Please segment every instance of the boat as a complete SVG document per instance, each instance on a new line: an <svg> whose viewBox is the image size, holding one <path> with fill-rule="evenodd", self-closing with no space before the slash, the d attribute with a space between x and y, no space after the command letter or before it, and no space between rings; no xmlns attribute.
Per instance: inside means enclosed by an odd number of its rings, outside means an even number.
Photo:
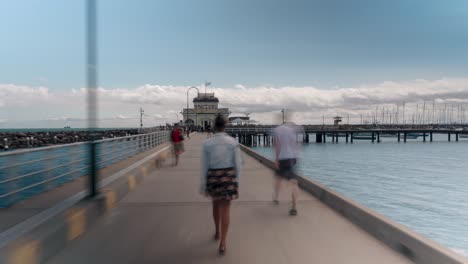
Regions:
<svg viewBox="0 0 468 264"><path fill-rule="evenodd" d="M416 139L421 136L422 137L426 134L424 133L407 133L407 134L406 138L409 139ZM426 135L427 137L427 134Z"/></svg>
<svg viewBox="0 0 468 264"><path fill-rule="evenodd" d="M380 137L387 138L395 138L399 135L392 133L383 133L385 134L381 134Z"/></svg>
<svg viewBox="0 0 468 264"><path fill-rule="evenodd" d="M372 136L372 133L362 132L364 133L354 133L353 135L353 139L358 140L371 140L376 139L376 135Z"/></svg>
<svg viewBox="0 0 468 264"><path fill-rule="evenodd" d="M327 137L333 137L337 135L339 136L337 137L346 137L346 133L336 133L338 134L332 133L327 133L327 135L326 133ZM349 137L349 134L348 135Z"/></svg>

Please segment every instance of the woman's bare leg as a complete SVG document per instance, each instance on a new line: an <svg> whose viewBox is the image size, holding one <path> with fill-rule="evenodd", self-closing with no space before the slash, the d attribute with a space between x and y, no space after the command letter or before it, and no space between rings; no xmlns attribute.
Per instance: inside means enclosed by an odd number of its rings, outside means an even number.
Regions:
<svg viewBox="0 0 468 264"><path fill-rule="evenodd" d="M215 239L219 239L220 229L219 231L220 223L220 208L219 201L213 200L212 203L212 210L213 218L215 226Z"/></svg>
<svg viewBox="0 0 468 264"><path fill-rule="evenodd" d="M229 226L230 222L230 201L229 201L224 200L220 201L221 221L221 233L220 248L223 247L223 249L226 245L226 240Z"/></svg>

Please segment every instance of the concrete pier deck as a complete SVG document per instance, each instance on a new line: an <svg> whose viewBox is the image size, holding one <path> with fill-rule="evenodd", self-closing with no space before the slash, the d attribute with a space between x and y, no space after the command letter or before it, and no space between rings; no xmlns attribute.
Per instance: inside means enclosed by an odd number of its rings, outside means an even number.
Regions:
<svg viewBox="0 0 468 264"><path fill-rule="evenodd" d="M0 232L3 232L10 228L47 209L55 205L74 194L87 189L88 187L89 176L85 175L55 188L37 195L32 196L27 199L18 202L7 208L0 208ZM158 151L167 145L163 144L154 148L138 154L99 170L99 179L101 180L127 167L146 156Z"/></svg>
<svg viewBox="0 0 468 264"><path fill-rule="evenodd" d="M231 222L227 244L226 256L217 256L217 244L213 239L214 230L211 214L211 202L198 193L200 168L200 151L205 135L197 134L186 140L186 152L182 156L178 167L166 166L151 173L133 192L129 194L108 214L99 219L85 234L68 244L66 248L47 262L52 264L97 263L152 263L282 263L334 263L385 264L412 263L411 261L386 246L307 193L302 192L298 206L299 214L293 217L288 215L289 201L289 190L284 188L281 197L280 205L276 206L271 201L273 178L273 171L243 153L244 166L241 177L240 192L240 199L234 202L231 211Z"/></svg>

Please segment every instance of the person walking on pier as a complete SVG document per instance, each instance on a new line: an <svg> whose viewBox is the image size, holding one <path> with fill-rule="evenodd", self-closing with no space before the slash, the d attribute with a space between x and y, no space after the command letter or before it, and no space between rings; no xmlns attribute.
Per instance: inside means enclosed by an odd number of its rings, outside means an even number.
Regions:
<svg viewBox="0 0 468 264"><path fill-rule="evenodd" d="M298 196L298 183L294 171L295 164L296 165L300 150L297 140L297 135L303 132L303 128L289 122L276 127L273 132L275 139L275 155L276 171L275 184L273 194L273 200L275 204L279 204L278 198L282 180L283 177L288 180L291 186L292 206L289 211L290 215L297 215L296 203Z"/></svg>
<svg viewBox="0 0 468 264"><path fill-rule="evenodd" d="M222 115L218 115L215 120L215 127L216 133L205 141L202 148L202 155L201 166L202 164L200 192L203 194L212 198L212 211L215 228L214 240L220 240L219 247L219 254L224 255L226 248L226 241L230 219L230 202L238 198L239 177L241 164L240 149L240 145L234 139L224 132L225 127L227 123L226 119Z"/></svg>
<svg viewBox="0 0 468 264"><path fill-rule="evenodd" d="M177 166L179 161L179 155L183 153L184 152L184 148L183 141L184 140L183 135L180 129L178 124L176 123L174 126L174 128L171 133L171 140L173 144L173 146L175 161L174 166Z"/></svg>

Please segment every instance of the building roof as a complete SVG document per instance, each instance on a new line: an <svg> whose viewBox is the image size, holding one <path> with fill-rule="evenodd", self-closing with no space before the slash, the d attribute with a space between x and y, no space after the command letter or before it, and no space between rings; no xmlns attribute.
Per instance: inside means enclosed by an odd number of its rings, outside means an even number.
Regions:
<svg viewBox="0 0 468 264"><path fill-rule="evenodd" d="M219 103L219 102L218 98L214 96L214 93L198 93L198 96L193 99L193 102L210 102Z"/></svg>
<svg viewBox="0 0 468 264"><path fill-rule="evenodd" d="M235 117L230 117L229 120L230 121L237 119L244 121L250 120L250 119L249 117L239 116L233 116Z"/></svg>
<svg viewBox="0 0 468 264"><path fill-rule="evenodd" d="M193 99L194 104L195 103L204 102L210 102L219 103L219 99L215 97L201 98L197 97Z"/></svg>

